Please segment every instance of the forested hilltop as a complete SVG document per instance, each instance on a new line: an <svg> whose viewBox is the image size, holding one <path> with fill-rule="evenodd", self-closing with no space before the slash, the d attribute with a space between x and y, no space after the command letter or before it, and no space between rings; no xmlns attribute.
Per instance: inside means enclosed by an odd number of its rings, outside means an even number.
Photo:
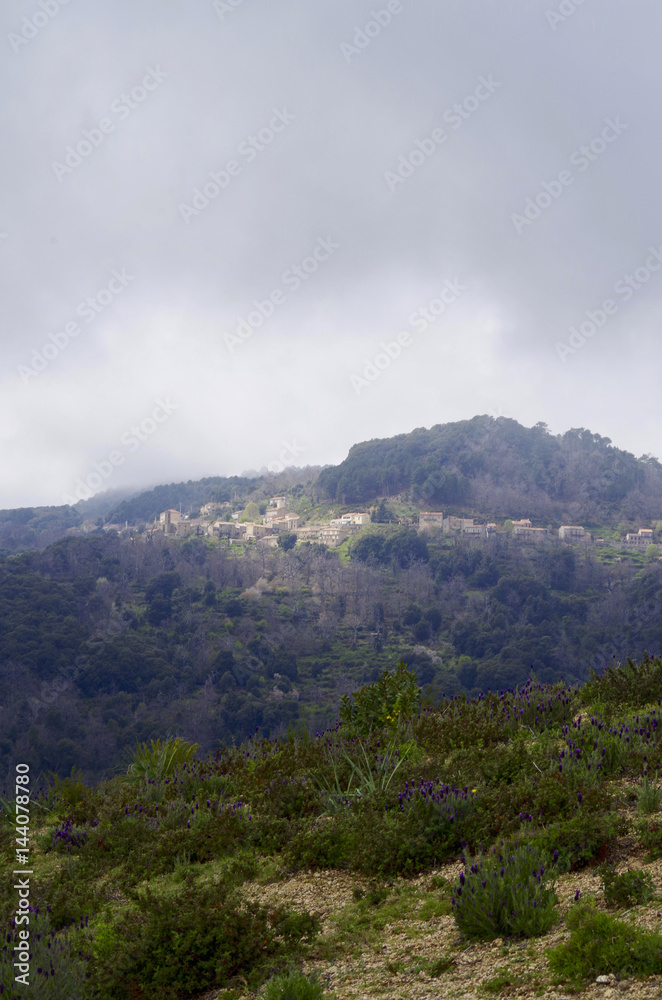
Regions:
<svg viewBox="0 0 662 1000"><path fill-rule="evenodd" d="M292 468L278 474L248 473L241 476L220 476L157 486L148 490L103 493L75 505L0 510L0 554L47 546L69 532L109 524L137 526L150 523L166 508L194 511L206 502L227 502L233 499L260 501L276 493L286 493L300 502L304 494L309 500L307 509L330 504L357 505L403 494L419 509L437 509L487 519L528 517L543 522L615 526L636 520L662 519L662 464L651 455L637 457L612 445L610 439L580 428L554 437L542 423L527 429L511 418L483 416L354 445L340 466ZM291 495L293 486L299 486L299 494Z"/></svg>
<svg viewBox="0 0 662 1000"><path fill-rule="evenodd" d="M387 439L378 439L354 445L343 464L322 470L316 485L320 496L350 504L366 502L380 496L411 491L412 498L433 508L459 505L471 513L497 518L520 517L568 523L613 523L633 517L650 519L662 517L662 464L653 456L636 457L611 445L610 439L585 429L573 429L556 437L542 423L527 429L512 419L477 416L470 420L419 429Z"/></svg>

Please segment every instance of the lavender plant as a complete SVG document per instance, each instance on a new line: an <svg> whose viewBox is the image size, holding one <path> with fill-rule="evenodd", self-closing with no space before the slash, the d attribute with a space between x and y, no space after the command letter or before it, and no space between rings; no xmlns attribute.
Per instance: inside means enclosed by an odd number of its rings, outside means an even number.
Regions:
<svg viewBox="0 0 662 1000"><path fill-rule="evenodd" d="M51 849L61 852L71 853L72 849L78 848L83 846L88 836L87 830L75 824L72 819L67 819L61 824L56 826L53 831L51 839ZM94 825L99 825L96 820Z"/></svg>
<svg viewBox="0 0 662 1000"><path fill-rule="evenodd" d="M475 801L476 789L465 787L461 789L441 782L438 776L434 782L421 779L418 785L406 781L404 790L398 794L399 807L401 811L408 812L421 821L430 832L436 836L458 830L463 821L467 820L475 809Z"/></svg>
<svg viewBox="0 0 662 1000"><path fill-rule="evenodd" d="M5 936L5 945L0 951L0 996L18 1000L26 1000L35 995L46 1000L84 1000L89 994L89 966L92 948L92 935L88 927L88 917L83 918L57 933L52 929L49 906L44 913L38 906L29 906L29 945L30 985L25 987L16 984L14 962L17 958L14 949L19 943L19 930L25 929L25 925L18 927L14 918Z"/></svg>
<svg viewBox="0 0 662 1000"><path fill-rule="evenodd" d="M553 863L533 847L516 847L509 857L496 851L478 860L460 873L458 884L453 888L452 909L457 926L470 938L491 939L501 935L537 936L548 932L555 920L554 906L557 901L552 878Z"/></svg>

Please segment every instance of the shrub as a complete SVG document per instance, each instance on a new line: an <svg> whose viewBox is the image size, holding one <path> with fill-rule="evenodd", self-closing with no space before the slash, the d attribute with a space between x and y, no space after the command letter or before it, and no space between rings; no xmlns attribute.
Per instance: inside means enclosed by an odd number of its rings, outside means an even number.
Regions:
<svg viewBox="0 0 662 1000"><path fill-rule="evenodd" d="M271 912L270 919L273 930L275 934L283 937L285 941L291 945L296 944L305 939L310 943L320 931L320 921L318 917L307 912L289 911L281 907Z"/></svg>
<svg viewBox="0 0 662 1000"><path fill-rule="evenodd" d="M589 705L596 701L606 703L644 705L658 700L660 690L662 686L662 658L650 656L647 651L639 664L628 657L624 666L619 663L608 666L599 678L591 668L591 681L584 685L581 696L584 705Z"/></svg>
<svg viewBox="0 0 662 1000"><path fill-rule="evenodd" d="M636 824L635 828L644 849L648 851L649 857L654 860L662 855L662 823L658 820L641 820Z"/></svg>
<svg viewBox="0 0 662 1000"><path fill-rule="evenodd" d="M609 843L617 836L625 833L629 827L627 819L611 812L592 812L587 808L578 811L574 816L550 824L545 828L533 833L530 841L538 848L549 853L557 850L558 866L559 872L579 869L595 858L602 859Z"/></svg>
<svg viewBox="0 0 662 1000"><path fill-rule="evenodd" d="M451 853L461 847L465 839L473 838L476 814L475 789L462 789L440 784L438 777L436 783L421 780L418 786L406 783L405 790L397 795L401 809L407 818L408 827L412 835L420 835L441 856Z"/></svg>
<svg viewBox="0 0 662 1000"><path fill-rule="evenodd" d="M503 935L538 936L548 931L555 920L554 906L556 902L556 893L547 884L550 880L549 864L544 856L532 847L519 847L508 857L496 852L479 860L460 874L458 885L454 887L452 900L453 914L459 929L471 938L490 939Z"/></svg>
<svg viewBox="0 0 662 1000"><path fill-rule="evenodd" d="M408 670L404 661L400 661L396 670L392 672L383 671L376 683L368 685L353 693L352 699L347 695L342 697L339 712L341 720L356 727L359 732L366 735L375 727L397 727L400 721L411 717L417 713L421 696L421 691L414 673Z"/></svg>
<svg viewBox="0 0 662 1000"><path fill-rule="evenodd" d="M177 892L158 896L148 888L133 894L134 908L124 916L122 926L117 925L106 931L104 953L100 954L95 985L104 997L123 997L135 993L149 1000L170 1000L214 987L224 987L232 977L243 975L255 986L263 979L268 967L296 952L302 936L311 939L319 930L319 921L308 914L291 914L281 906L271 911L256 903L240 904L224 885L197 886L190 877L185 886L177 888Z"/></svg>
<svg viewBox="0 0 662 1000"><path fill-rule="evenodd" d="M621 907L648 902L653 897L654 889L651 874L640 870L629 870L623 873L619 874L606 867L601 870L605 899L608 907Z"/></svg>
<svg viewBox="0 0 662 1000"><path fill-rule="evenodd" d="M441 841L433 833L397 810L385 810L368 805L360 807L351 806L322 822L318 821L312 828L301 830L292 838L285 851L286 863L296 868L337 868L350 869L372 875L412 875L458 852L462 840Z"/></svg>
<svg viewBox="0 0 662 1000"><path fill-rule="evenodd" d="M318 815L321 809L318 790L303 778L299 779L281 777L272 779L261 791L260 810L272 816L289 820Z"/></svg>
<svg viewBox="0 0 662 1000"><path fill-rule="evenodd" d="M264 1000L319 1000L323 993L323 988L315 973L309 978L300 971L294 970L283 976L278 976L269 980L261 994Z"/></svg>
<svg viewBox="0 0 662 1000"><path fill-rule="evenodd" d="M549 951L549 967L555 983L567 982L574 988L579 988L600 975L612 973L621 977L631 975L642 977L662 972L662 936L655 932L640 930L631 924L613 917L606 913L597 911L592 904L580 903L569 911L566 920L571 932L570 940Z"/></svg>
<svg viewBox="0 0 662 1000"><path fill-rule="evenodd" d="M72 767L70 774L66 778L61 778L56 774L51 774L49 783L39 796L35 796L35 804L48 812L56 812L65 816L77 823L82 823L93 820L98 812L100 797L98 790L87 787L84 783L82 772Z"/></svg>

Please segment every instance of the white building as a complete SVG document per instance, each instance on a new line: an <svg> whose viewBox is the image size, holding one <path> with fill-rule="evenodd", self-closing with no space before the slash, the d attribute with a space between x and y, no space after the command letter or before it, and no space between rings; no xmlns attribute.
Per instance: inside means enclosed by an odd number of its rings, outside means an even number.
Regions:
<svg viewBox="0 0 662 1000"><path fill-rule="evenodd" d="M454 516L449 516L445 518L444 517L442 522L444 533L457 532L462 532L465 528L474 527L474 518L462 518ZM437 515L427 515L428 517Z"/></svg>
<svg viewBox="0 0 662 1000"><path fill-rule="evenodd" d="M320 527L318 537L320 542L329 546L334 547L338 545L351 535L348 529L338 526L333 526L329 525Z"/></svg>
<svg viewBox="0 0 662 1000"><path fill-rule="evenodd" d="M443 512L439 511L440 512L419 512L419 531L427 531L436 528L443 528L444 520Z"/></svg>
<svg viewBox="0 0 662 1000"><path fill-rule="evenodd" d="M370 514L363 512L356 512L352 513L347 513L342 515L340 519L343 525L350 524L362 526L370 523Z"/></svg>
<svg viewBox="0 0 662 1000"><path fill-rule="evenodd" d="M559 539L571 541L584 540L590 540L590 534L581 526L561 525L558 530L558 535Z"/></svg>
<svg viewBox="0 0 662 1000"><path fill-rule="evenodd" d="M625 543L631 545L647 545L653 543L653 533L652 529L640 529L635 533L627 533L625 540Z"/></svg>
<svg viewBox="0 0 662 1000"><path fill-rule="evenodd" d="M548 537L548 532L546 528L533 527L529 518L513 522L513 536L527 540L536 542L544 540Z"/></svg>

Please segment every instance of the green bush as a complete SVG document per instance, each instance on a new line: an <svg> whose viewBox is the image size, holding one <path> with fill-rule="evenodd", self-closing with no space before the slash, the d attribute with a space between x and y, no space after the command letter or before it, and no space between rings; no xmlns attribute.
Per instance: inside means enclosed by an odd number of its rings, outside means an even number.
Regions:
<svg viewBox="0 0 662 1000"><path fill-rule="evenodd" d="M629 824L626 818L619 816L614 812L593 812L588 808L580 810L570 818L558 820L539 830L533 831L530 840L533 845L550 854L557 852L558 871L567 871L579 869L594 859L603 857L608 845L614 838L627 832Z"/></svg>
<svg viewBox="0 0 662 1000"><path fill-rule="evenodd" d="M422 818L393 809L385 810L376 805L360 807L353 806L308 828L297 832L285 849L286 863L295 868L334 868L349 869L371 875L396 875L411 876L458 854L462 844L462 826L453 827L453 823L427 827Z"/></svg>
<svg viewBox="0 0 662 1000"><path fill-rule="evenodd" d="M417 714L421 697L421 691L414 673L408 670L404 661L400 661L394 672L383 671L376 683L365 686L352 694L351 698L347 695L342 697L340 707L340 717L342 721L353 726L365 736L375 727L396 728L401 721L408 719Z"/></svg>
<svg viewBox="0 0 662 1000"><path fill-rule="evenodd" d="M647 902L654 896L654 889L651 874L640 870L631 870L618 874L605 866L601 871L604 893L607 906L612 907L623 907Z"/></svg>
<svg viewBox="0 0 662 1000"><path fill-rule="evenodd" d="M269 966L278 966L289 956L297 954L302 938L312 939L319 930L319 920L308 914L291 913L282 907L270 910L256 903L241 904L224 885L197 886L190 877L176 892L157 896L149 888L132 894L134 907L125 913L121 924L104 929L104 947L95 966L95 986L104 998L123 998L134 993L148 1000L171 1000L214 987L225 987L230 979L242 974L255 988L264 978Z"/></svg>
<svg viewBox="0 0 662 1000"><path fill-rule="evenodd" d="M641 930L626 921L615 918L606 913L597 911L593 904L581 903L569 910L566 921L572 933L568 941L549 951L549 968L555 983L567 983L577 990L599 975L637 976L641 977L662 973L662 936L655 932Z"/></svg>
<svg viewBox="0 0 662 1000"><path fill-rule="evenodd" d="M264 1000L320 1000L323 993L323 988L316 974L308 977L298 970L294 970L285 975L271 978L265 986L261 994Z"/></svg>
<svg viewBox="0 0 662 1000"><path fill-rule="evenodd" d="M496 852L480 859L459 875L459 883L453 888L452 905L454 918L460 930L470 938L491 939L501 935L537 936L548 932L555 920L556 893L548 884L551 877L550 862L534 848L525 846L516 849L509 857Z"/></svg>
<svg viewBox="0 0 662 1000"><path fill-rule="evenodd" d="M583 705L591 705L594 701L606 704L628 704L642 706L657 701L662 685L662 658L650 656L646 651L642 660L637 663L628 657L624 666L619 663L607 667L599 678L591 668L591 681L584 685L581 694Z"/></svg>
<svg viewBox="0 0 662 1000"><path fill-rule="evenodd" d="M656 859L662 855L662 823L657 819L642 820L635 824L635 829L643 847L648 853L649 859Z"/></svg>

